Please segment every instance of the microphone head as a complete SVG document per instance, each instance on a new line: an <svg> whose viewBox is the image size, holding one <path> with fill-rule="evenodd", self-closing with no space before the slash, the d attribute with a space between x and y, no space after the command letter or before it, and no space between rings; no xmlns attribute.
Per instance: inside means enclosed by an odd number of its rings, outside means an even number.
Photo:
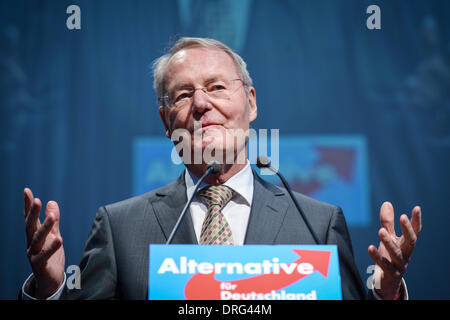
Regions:
<svg viewBox="0 0 450 320"><path fill-rule="evenodd" d="M211 172L212 174L216 174L220 172L221 168L221 166L218 162L214 161L210 162L212 163L209 163L207 168L209 171L210 167L212 169Z"/></svg>
<svg viewBox="0 0 450 320"><path fill-rule="evenodd" d="M266 168L270 167L270 164L271 162L269 158L265 156L259 156L257 159L257 164L256 162L257 167L261 169L262 168Z"/></svg>

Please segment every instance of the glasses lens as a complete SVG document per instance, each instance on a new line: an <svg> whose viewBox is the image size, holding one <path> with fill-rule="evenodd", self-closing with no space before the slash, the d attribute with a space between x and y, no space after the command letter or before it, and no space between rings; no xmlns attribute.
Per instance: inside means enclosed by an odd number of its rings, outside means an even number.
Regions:
<svg viewBox="0 0 450 320"><path fill-rule="evenodd" d="M238 79L233 79L235 80L223 81L217 81L211 84L207 87L207 92L206 92L210 97L217 98L227 99L228 98L234 93L235 93L240 86L241 82L236 80L240 80Z"/></svg>
<svg viewBox="0 0 450 320"><path fill-rule="evenodd" d="M211 83L207 86L193 89L185 89L174 92L168 95L164 96L164 102L166 106L177 107L181 107L187 105L191 103L196 90L201 90L211 98L220 99L227 99L238 90L243 83L238 79L233 79L228 81L223 81L219 80Z"/></svg>

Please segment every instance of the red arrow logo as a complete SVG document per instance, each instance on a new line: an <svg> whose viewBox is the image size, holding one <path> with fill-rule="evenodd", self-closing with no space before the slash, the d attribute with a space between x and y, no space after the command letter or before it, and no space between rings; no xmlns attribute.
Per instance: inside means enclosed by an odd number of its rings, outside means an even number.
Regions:
<svg viewBox="0 0 450 320"><path fill-rule="evenodd" d="M326 278L328 274L328 270L331 251L303 250L297 250L292 250L301 257L284 268L280 268L279 274L274 273L264 274L253 277L238 280L226 281L229 284L233 285L233 293L244 294L254 292L263 294L282 289L309 275L296 272L296 268L299 263L309 263L314 267L313 272L318 271ZM214 273L208 274L197 273L188 280L185 287L185 296L187 300L221 300L221 290L220 285L222 281L216 281ZM284 269L294 271L288 274Z"/></svg>

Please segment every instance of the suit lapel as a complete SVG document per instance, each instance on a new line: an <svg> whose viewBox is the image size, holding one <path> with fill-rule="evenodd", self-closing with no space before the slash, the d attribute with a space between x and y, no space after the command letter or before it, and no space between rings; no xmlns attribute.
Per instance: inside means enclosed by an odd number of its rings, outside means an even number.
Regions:
<svg viewBox="0 0 450 320"><path fill-rule="evenodd" d="M253 171L254 177L254 188L251 212L245 240L245 244L272 244L276 242L276 238L280 230L285 215L289 206L288 202L285 201L284 192L273 185L263 180Z"/></svg>
<svg viewBox="0 0 450 320"><path fill-rule="evenodd" d="M175 181L157 192L155 198L151 204L153 207L156 217L166 239L167 240L187 201L185 181L184 173ZM194 229L190 212L188 210L172 242L174 244L198 244Z"/></svg>

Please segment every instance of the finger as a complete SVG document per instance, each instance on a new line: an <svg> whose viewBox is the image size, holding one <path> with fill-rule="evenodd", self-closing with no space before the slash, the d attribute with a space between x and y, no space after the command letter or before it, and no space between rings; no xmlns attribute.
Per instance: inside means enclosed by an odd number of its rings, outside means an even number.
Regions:
<svg viewBox="0 0 450 320"><path fill-rule="evenodd" d="M44 247L35 258L36 261L42 262L48 260L62 245L62 239L61 237L57 237L52 240L52 241L49 246Z"/></svg>
<svg viewBox="0 0 450 320"><path fill-rule="evenodd" d="M406 269L403 257L403 254L399 246L393 241L392 236L391 234L387 232L384 228L380 228L379 235L380 239L388 252L391 259L391 264L393 264L395 268L396 268L403 273Z"/></svg>
<svg viewBox="0 0 450 320"><path fill-rule="evenodd" d="M59 234L59 229L60 211L57 202L53 201L49 201L47 204L45 214L46 218L51 212L55 221L53 228L56 234Z"/></svg>
<svg viewBox="0 0 450 320"><path fill-rule="evenodd" d="M25 188L24 191L24 217L26 218L28 215L31 209L33 203L34 197L32 192L31 189L27 188Z"/></svg>
<svg viewBox="0 0 450 320"><path fill-rule="evenodd" d="M44 245L44 243L48 235L52 229L55 222L55 219L53 213L49 213L44 222L41 226L34 234L29 250L29 254L34 255L38 254L42 249Z"/></svg>
<svg viewBox="0 0 450 320"><path fill-rule="evenodd" d="M381 207L380 210L380 222L382 227L386 229L389 233L395 236L395 232L394 223L395 223L394 218L394 209L391 203L389 202L384 202Z"/></svg>
<svg viewBox="0 0 450 320"><path fill-rule="evenodd" d="M404 239L404 240L401 246L401 251L402 249L404 259L408 260L411 255L416 243L417 239L417 237L411 223L406 215L402 215L400 218L400 223Z"/></svg>
<svg viewBox="0 0 450 320"><path fill-rule="evenodd" d="M29 245L32 239L34 234L36 231L41 225L39 220L39 216L42 205L40 199L36 198L34 198L32 206L30 212L25 220L25 225L27 237L27 243L29 247Z"/></svg>
<svg viewBox="0 0 450 320"><path fill-rule="evenodd" d="M382 255L380 253L376 247L372 245L368 247L368 251L369 255L376 264L386 273L388 273L395 277L400 278L402 275L400 271L392 265L392 263L386 258Z"/></svg>
<svg viewBox="0 0 450 320"><path fill-rule="evenodd" d="M413 228L416 235L417 236L418 236L422 229L421 209L419 206L418 206L417 206L413 208L411 222Z"/></svg>

